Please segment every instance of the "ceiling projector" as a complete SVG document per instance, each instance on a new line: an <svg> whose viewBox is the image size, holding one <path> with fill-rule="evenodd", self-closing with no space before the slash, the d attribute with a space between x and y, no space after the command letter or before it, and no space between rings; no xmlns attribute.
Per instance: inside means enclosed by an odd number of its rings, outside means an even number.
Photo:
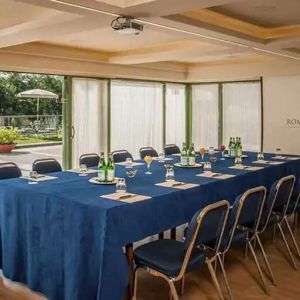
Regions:
<svg viewBox="0 0 300 300"><path fill-rule="evenodd" d="M112 21L111 26L115 31L124 34L133 34L137 35L141 33L143 30L143 25L137 23L132 21L134 19L129 17L120 16Z"/></svg>

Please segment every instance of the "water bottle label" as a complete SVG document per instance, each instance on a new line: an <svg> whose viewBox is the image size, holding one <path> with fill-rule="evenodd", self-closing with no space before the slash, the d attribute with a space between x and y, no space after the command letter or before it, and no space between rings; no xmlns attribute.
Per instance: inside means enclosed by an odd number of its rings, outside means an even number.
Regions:
<svg viewBox="0 0 300 300"><path fill-rule="evenodd" d="M181 165L185 166L188 165L188 157L181 157Z"/></svg>
<svg viewBox="0 0 300 300"><path fill-rule="evenodd" d="M114 170L108 170L107 173L107 181L109 181L110 182L115 180L115 174Z"/></svg>
<svg viewBox="0 0 300 300"><path fill-rule="evenodd" d="M195 157L189 157L189 165L194 166L195 164Z"/></svg>
<svg viewBox="0 0 300 300"><path fill-rule="evenodd" d="M101 181L105 181L106 180L105 175L105 170L99 170L98 173L98 180Z"/></svg>

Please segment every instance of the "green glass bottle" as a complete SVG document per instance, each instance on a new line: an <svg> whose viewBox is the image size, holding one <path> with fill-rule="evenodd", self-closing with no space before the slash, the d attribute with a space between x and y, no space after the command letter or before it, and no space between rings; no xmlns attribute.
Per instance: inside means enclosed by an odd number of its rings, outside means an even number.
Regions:
<svg viewBox="0 0 300 300"><path fill-rule="evenodd" d="M231 157L236 157L236 152L237 154L236 147L236 139L234 138L232 139L231 152Z"/></svg>
<svg viewBox="0 0 300 300"><path fill-rule="evenodd" d="M228 154L231 158L231 153L232 143L232 139L234 138L230 137L230 139L228 147Z"/></svg>
<svg viewBox="0 0 300 300"><path fill-rule="evenodd" d="M101 152L100 157L99 163L98 166L98 180L102 182L105 182L106 180L106 164L104 156L104 152Z"/></svg>
<svg viewBox="0 0 300 300"><path fill-rule="evenodd" d="M194 166L195 164L195 158L196 156L194 148L194 143L191 143L188 154L188 159L189 165Z"/></svg>
<svg viewBox="0 0 300 300"><path fill-rule="evenodd" d="M240 157L242 156L242 148L241 139L242 138L238 137L238 141L237 152L237 156Z"/></svg>
<svg viewBox="0 0 300 300"><path fill-rule="evenodd" d="M188 154L186 146L186 143L183 143L181 154L181 165L183 166L187 166L188 164Z"/></svg>
<svg viewBox="0 0 300 300"><path fill-rule="evenodd" d="M114 164L112 158L112 153L109 153L108 164L107 162L106 173L106 181L111 182L113 182L115 179L115 169Z"/></svg>

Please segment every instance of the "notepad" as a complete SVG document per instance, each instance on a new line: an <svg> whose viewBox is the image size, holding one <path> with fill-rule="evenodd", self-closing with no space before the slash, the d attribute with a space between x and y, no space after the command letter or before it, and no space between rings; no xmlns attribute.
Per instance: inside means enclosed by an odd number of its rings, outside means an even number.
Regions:
<svg viewBox="0 0 300 300"><path fill-rule="evenodd" d="M285 163L281 161L274 161L260 160L256 160L258 161L254 161L251 163L260 164L264 164L275 165L279 165Z"/></svg>
<svg viewBox="0 0 300 300"><path fill-rule="evenodd" d="M196 175L196 176L209 178L222 179L226 179L231 178L236 176L237 175L230 174L226 174L210 172L204 172L206 173L201 173Z"/></svg>
<svg viewBox="0 0 300 300"><path fill-rule="evenodd" d="M144 165L144 163L136 162L134 162L130 165L133 167L137 166ZM128 166L128 162L120 162L118 163L114 163L117 165Z"/></svg>
<svg viewBox="0 0 300 300"><path fill-rule="evenodd" d="M88 169L87 171L83 172L81 172L79 168L75 168L77 169L66 170L69 172L71 172L81 174L90 174L97 173L97 170L93 169Z"/></svg>
<svg viewBox="0 0 300 300"><path fill-rule="evenodd" d="M255 171L260 170L265 168L263 167L250 166L246 166L240 165L242 166L232 166L228 168L235 169L249 171Z"/></svg>
<svg viewBox="0 0 300 300"><path fill-rule="evenodd" d="M155 184L158 186L170 188L183 189L183 190L193 188L199 186L199 184L188 183L176 181L168 181L164 182Z"/></svg>
<svg viewBox="0 0 300 300"><path fill-rule="evenodd" d="M47 175L38 174L38 177L36 178L31 178L28 176L22 176L21 178L28 180L30 179L32 181L36 182L40 182L52 180L58 179L58 177L51 176Z"/></svg>
<svg viewBox="0 0 300 300"><path fill-rule="evenodd" d="M119 201L128 203L132 203L147 200L152 198L149 196L141 195L130 193L111 193L113 194L109 194L100 196L101 198L105 198L111 200Z"/></svg>

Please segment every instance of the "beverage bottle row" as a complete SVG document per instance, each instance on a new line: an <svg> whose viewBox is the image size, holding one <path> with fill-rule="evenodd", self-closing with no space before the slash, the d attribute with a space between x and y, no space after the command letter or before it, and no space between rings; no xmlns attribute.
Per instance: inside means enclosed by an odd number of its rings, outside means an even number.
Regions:
<svg viewBox="0 0 300 300"><path fill-rule="evenodd" d="M231 157L241 157L242 155L242 147L241 138L239 137L233 138L235 137L230 137L230 139L228 149L228 155Z"/></svg>
<svg viewBox="0 0 300 300"><path fill-rule="evenodd" d="M106 164L104 153L105 152L101 152L98 168L98 180L101 182L113 182L115 179L115 168L112 157L112 154L110 153Z"/></svg>
<svg viewBox="0 0 300 300"><path fill-rule="evenodd" d="M191 143L189 150L188 148L187 150L186 143L183 143L181 154L181 165L184 166L191 166L195 165L195 156L196 158L194 147L194 143Z"/></svg>

